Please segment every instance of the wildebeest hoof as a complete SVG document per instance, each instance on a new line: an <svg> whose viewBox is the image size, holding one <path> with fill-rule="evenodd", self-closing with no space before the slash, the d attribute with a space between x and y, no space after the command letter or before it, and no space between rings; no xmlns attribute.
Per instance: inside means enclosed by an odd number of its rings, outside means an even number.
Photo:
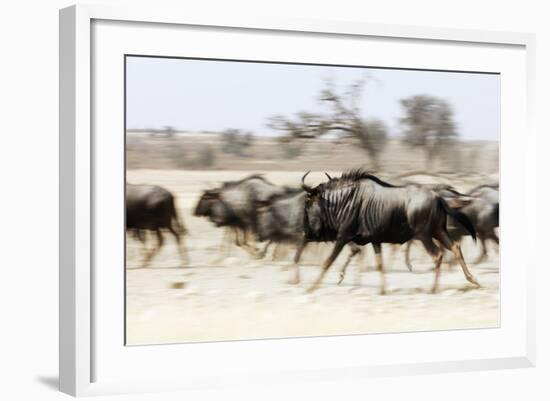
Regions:
<svg viewBox="0 0 550 401"><path fill-rule="evenodd" d="M481 288L481 286L478 281L474 278L473 277L470 277L466 279L471 283L477 287L475 288Z"/></svg>
<svg viewBox="0 0 550 401"><path fill-rule="evenodd" d="M287 280L288 284L292 285L296 285L300 283L300 280L295 278Z"/></svg>
<svg viewBox="0 0 550 401"><path fill-rule="evenodd" d="M339 278L337 285L340 285L342 282L344 278L344 274L342 273L340 273Z"/></svg>

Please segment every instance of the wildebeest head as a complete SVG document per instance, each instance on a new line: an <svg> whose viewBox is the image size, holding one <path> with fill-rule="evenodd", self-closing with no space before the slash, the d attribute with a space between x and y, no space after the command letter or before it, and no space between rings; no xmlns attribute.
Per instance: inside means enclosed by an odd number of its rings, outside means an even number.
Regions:
<svg viewBox="0 0 550 401"><path fill-rule="evenodd" d="M310 172L309 170L302 178L301 187L306 193L306 198L304 204L304 232L306 239L312 239L319 238L322 234L323 227L321 214L322 204L323 201L321 195L324 185L320 183L317 187L313 188L305 184L305 179Z"/></svg>
<svg viewBox="0 0 550 401"><path fill-rule="evenodd" d="M215 204L219 201L220 195L220 191L217 189L213 189L211 190L205 190L201 196L196 206L194 213L195 216L205 216L207 217L211 215L212 209Z"/></svg>
<svg viewBox="0 0 550 401"><path fill-rule="evenodd" d="M231 225L235 223L235 215L226 204L221 197L221 191L218 189L212 189L210 190L205 190L201 196L195 208L194 214L195 216L206 217L218 227Z"/></svg>

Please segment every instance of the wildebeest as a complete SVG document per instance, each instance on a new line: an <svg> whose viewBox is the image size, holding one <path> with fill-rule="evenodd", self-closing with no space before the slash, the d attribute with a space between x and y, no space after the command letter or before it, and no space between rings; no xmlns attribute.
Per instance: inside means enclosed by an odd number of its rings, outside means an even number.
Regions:
<svg viewBox="0 0 550 401"><path fill-rule="evenodd" d="M385 293L385 282L381 252L381 243L404 243L414 238L420 240L435 262L435 279L431 292L437 292L443 251L434 243L434 239L445 248L451 250L461 265L466 279L477 287L481 286L469 271L463 258L460 244L452 241L447 232L446 225L447 216L451 216L465 227L473 238L477 236L469 219L463 214L450 208L443 198L433 191L425 188L412 186L398 187L385 182L363 170L357 169L343 174L339 178L330 180L313 188L305 184L305 179L309 172L302 177L302 187L307 193L304 208L304 231L306 241L331 241L335 243L331 254L323 264L321 274L308 291L313 291L318 288L328 269L346 244L352 242L359 245L372 244L376 252L377 267L381 274L381 294Z"/></svg>
<svg viewBox="0 0 550 401"><path fill-rule="evenodd" d="M144 230L154 231L158 241L157 245L147 252L144 259L143 266L147 266L152 259L159 251L163 245L164 241L162 230L166 228L175 238L177 243L182 265L186 265L188 261L187 253L185 247L182 236L186 234L186 230L179 218L176 210L174 197L171 192L164 188L154 185L138 185L126 183L126 230L131 233L144 244L145 240L144 234Z"/></svg>
<svg viewBox="0 0 550 401"><path fill-rule="evenodd" d="M473 198L469 195L458 192L455 188L449 185L441 184L424 184L408 183L405 185L421 188L425 188L434 192L445 200L446 203L453 209L458 211L465 206L472 202ZM452 240L456 241L460 241L460 238L455 235L451 234L451 230L459 229L461 233L461 236L469 236L470 234L460 223L456 223L451 216L447 221L447 230ZM407 242L405 253L405 264L409 271L412 271L412 265L410 261L410 249L414 240L412 240Z"/></svg>
<svg viewBox="0 0 550 401"><path fill-rule="evenodd" d="M195 216L207 218L218 227L222 227L225 231L222 241L222 248L227 247L231 234L233 234L236 245L248 250L247 235L247 230L245 222L241 221L228 205L221 200L221 188L215 189L209 189L204 191L198 201L194 211ZM242 242L238 237L242 233Z"/></svg>
<svg viewBox="0 0 550 401"><path fill-rule="evenodd" d="M257 257L257 251L255 247L248 244L248 234L256 230L256 208L257 202L267 201L272 196L292 191L291 188L278 186L270 182L261 175L255 174L236 181L225 182L221 187L205 190L197 203L194 215L206 217L217 226L231 228L236 233L236 245L242 247L250 253ZM239 232L243 234L242 242L238 238Z"/></svg>
<svg viewBox="0 0 550 401"><path fill-rule="evenodd" d="M306 194L302 189L297 190L283 194L276 195L263 202L260 201L256 202L256 234L260 242L270 240L280 242L290 242L294 243L300 240L303 236L303 210Z"/></svg>
<svg viewBox="0 0 550 401"><path fill-rule="evenodd" d="M483 184L476 187L464 194L458 194L461 198L448 193L441 193L444 198L451 202L454 200L460 200L451 205L468 217L474 227L477 237L480 241L482 248L481 253L474 263L479 263L483 261L487 258L487 247L486 242L492 239L498 246L499 240L496 230L499 226L499 189L498 184ZM469 235L468 231L461 225L456 223L451 217L447 224L447 229L451 238L455 241L460 242L463 237ZM408 243L405 252L405 258L408 269L411 269L410 260L410 249L411 243ZM467 200L462 203L459 201Z"/></svg>
<svg viewBox="0 0 550 401"><path fill-rule="evenodd" d="M473 223L476 233L481 243L482 249L480 255L474 263L479 263L483 261L487 258L487 247L486 242L490 240L494 241L498 246L499 240L496 230L499 226L499 188L498 184L494 185L484 184L474 188L467 193L472 199L470 203L460 209ZM453 228L449 230L450 234L457 239L465 235L464 230L455 224Z"/></svg>
<svg viewBox="0 0 550 401"><path fill-rule="evenodd" d="M259 241L268 241L263 253L271 243L282 244L280 243L296 245L297 249L294 258L294 264L297 265L301 258L303 252L308 243L305 239L304 234L304 206L306 199L307 193L301 189L291 190L287 193L273 196L268 200L263 202L257 202L258 207L257 212L256 234ZM342 281L347 267L351 261L362 250L356 245L350 242L349 246L351 252L341 270L339 283ZM291 284L296 284L300 282L299 269L295 267L294 272L294 276L290 281Z"/></svg>

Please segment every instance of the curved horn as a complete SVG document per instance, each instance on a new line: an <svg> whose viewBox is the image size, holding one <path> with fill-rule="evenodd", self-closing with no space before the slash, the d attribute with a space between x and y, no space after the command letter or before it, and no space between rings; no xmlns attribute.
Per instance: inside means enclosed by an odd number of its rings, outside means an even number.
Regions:
<svg viewBox="0 0 550 401"><path fill-rule="evenodd" d="M310 193L310 195L313 191L313 189L307 185L305 183L305 179L310 172L309 170L307 173L306 172L302 178L301 183L301 185L302 189L308 193Z"/></svg>
<svg viewBox="0 0 550 401"><path fill-rule="evenodd" d="M329 181L333 179L332 178L326 171L325 174L329 180Z"/></svg>

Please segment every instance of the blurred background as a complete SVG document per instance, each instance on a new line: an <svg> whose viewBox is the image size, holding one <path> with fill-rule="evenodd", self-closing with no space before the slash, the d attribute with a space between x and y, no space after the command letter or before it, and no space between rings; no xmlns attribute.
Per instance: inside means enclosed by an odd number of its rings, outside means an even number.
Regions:
<svg viewBox="0 0 550 401"><path fill-rule="evenodd" d="M497 174L499 165L499 75L485 74L242 62L132 57L127 58L127 169L262 170L284 170L325 169L340 170L361 166L373 171L392 173L415 170L449 173Z"/></svg>

